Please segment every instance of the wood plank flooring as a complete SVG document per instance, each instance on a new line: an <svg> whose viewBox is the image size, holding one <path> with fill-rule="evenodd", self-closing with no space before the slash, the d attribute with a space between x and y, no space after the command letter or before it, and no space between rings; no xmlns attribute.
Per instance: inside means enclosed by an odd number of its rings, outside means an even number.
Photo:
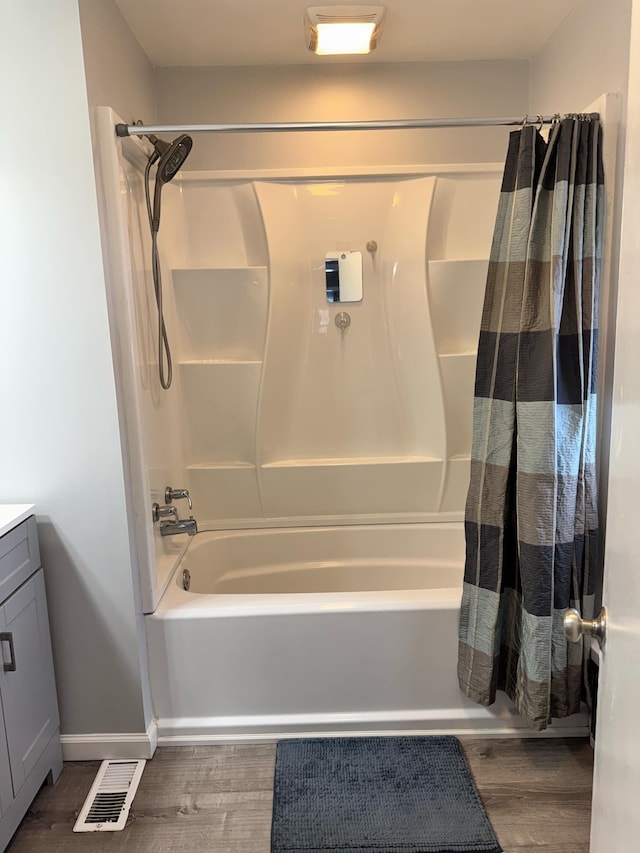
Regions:
<svg viewBox="0 0 640 853"><path fill-rule="evenodd" d="M43 787L8 848L9 853L112 853L166 853L178 851L193 853L269 853L275 744L199 747L162 747L147 765L126 827L122 832L75 834L71 830L98 768L98 762L67 762L56 787ZM470 767L493 826L506 853L588 853L593 753L586 741L571 739L461 739Z"/></svg>

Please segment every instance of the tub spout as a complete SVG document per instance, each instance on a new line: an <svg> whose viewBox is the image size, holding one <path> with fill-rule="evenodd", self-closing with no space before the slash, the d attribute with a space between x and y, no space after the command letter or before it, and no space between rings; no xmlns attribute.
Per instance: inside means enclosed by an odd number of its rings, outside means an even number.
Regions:
<svg viewBox="0 0 640 853"><path fill-rule="evenodd" d="M196 519L192 517L188 519L180 519L164 521L160 522L160 532L161 536L171 536L185 533L191 536L195 535L198 531Z"/></svg>

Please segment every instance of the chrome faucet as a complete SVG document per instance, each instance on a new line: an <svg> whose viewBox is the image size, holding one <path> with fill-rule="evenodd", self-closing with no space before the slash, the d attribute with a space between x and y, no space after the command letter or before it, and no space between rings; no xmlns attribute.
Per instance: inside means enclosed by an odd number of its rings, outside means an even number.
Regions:
<svg viewBox="0 0 640 853"><path fill-rule="evenodd" d="M171 536L185 533L193 537L198 531L196 519L191 517L188 519L179 519L164 521L161 522L159 527L161 536Z"/></svg>
<svg viewBox="0 0 640 853"><path fill-rule="evenodd" d="M188 519L179 519L177 508L172 506L161 506L157 503L152 504L152 517L154 522L160 522L159 528L161 536L168 536L186 533L190 536L195 535L198 531L196 520L192 516Z"/></svg>

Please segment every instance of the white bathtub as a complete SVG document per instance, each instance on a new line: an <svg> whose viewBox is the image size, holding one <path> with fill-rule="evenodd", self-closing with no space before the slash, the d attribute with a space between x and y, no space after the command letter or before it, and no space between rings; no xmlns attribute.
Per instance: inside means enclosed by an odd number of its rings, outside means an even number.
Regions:
<svg viewBox="0 0 640 853"><path fill-rule="evenodd" d="M462 525L442 523L213 532L198 534L187 549L155 613L146 617L152 697L161 741L194 743L228 739L274 738L290 735L336 733L433 732L499 734L522 732L522 722L503 697L490 709L481 708L460 695L456 681L457 627L463 570L464 538ZM581 717L553 727L562 735L587 733L587 720ZM191 591L183 589L183 570L191 574Z"/></svg>

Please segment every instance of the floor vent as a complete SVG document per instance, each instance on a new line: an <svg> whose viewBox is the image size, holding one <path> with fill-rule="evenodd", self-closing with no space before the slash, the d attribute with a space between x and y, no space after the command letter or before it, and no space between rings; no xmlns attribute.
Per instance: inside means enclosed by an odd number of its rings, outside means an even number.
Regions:
<svg viewBox="0 0 640 853"><path fill-rule="evenodd" d="M137 789L146 763L146 760L104 760L101 765L73 829L74 832L118 831L124 828Z"/></svg>

